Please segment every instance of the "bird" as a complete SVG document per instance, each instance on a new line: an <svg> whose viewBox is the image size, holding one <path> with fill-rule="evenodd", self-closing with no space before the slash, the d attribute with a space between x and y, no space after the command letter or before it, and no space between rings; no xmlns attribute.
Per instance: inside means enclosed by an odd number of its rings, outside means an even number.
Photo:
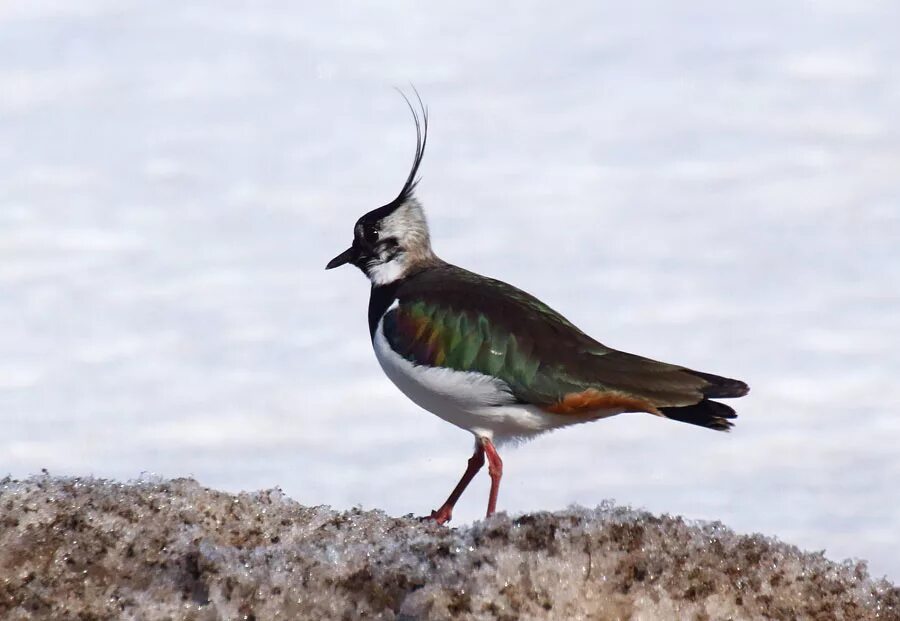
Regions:
<svg viewBox="0 0 900 621"><path fill-rule="evenodd" d="M416 191L428 137L428 110L416 90L417 107L401 92L415 122L416 148L411 169L396 199L361 216L354 225L352 245L325 265L327 270L350 263L361 270L371 283L367 324L374 354L387 377L415 404L475 436L474 451L458 484L440 507L423 518L443 524L451 520L453 509L469 483L487 462L490 484L486 518L495 513L504 465L496 446L526 440L552 430L625 413L642 412L718 431L728 431L737 415L733 408L715 399L743 397L750 390L745 382L623 352L601 344L533 295L511 285L458 267L439 258L432 248L429 227Z"/></svg>

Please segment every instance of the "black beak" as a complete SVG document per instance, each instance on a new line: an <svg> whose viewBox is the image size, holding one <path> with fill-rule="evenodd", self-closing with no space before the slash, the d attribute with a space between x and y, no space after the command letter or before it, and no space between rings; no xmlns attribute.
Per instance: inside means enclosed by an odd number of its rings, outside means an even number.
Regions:
<svg viewBox="0 0 900 621"><path fill-rule="evenodd" d="M352 261L355 255L354 249L352 246L334 258L327 264L325 269L328 270L338 267Z"/></svg>

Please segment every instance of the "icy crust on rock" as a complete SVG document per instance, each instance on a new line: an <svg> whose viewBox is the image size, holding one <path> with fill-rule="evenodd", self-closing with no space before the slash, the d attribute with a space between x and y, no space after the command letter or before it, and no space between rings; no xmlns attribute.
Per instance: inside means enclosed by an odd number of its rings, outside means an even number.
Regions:
<svg viewBox="0 0 900 621"><path fill-rule="evenodd" d="M392 518L379 511L337 512L325 507L304 507L276 490L234 495L207 489L190 479L123 484L104 480L39 477L24 481L0 480L0 618L5 619L433 619L737 619L900 620L900 588L868 577L864 563L837 563L766 537L737 535L720 524L690 524L681 519L612 506L509 517L501 515L465 528L451 529L407 518Z"/></svg>

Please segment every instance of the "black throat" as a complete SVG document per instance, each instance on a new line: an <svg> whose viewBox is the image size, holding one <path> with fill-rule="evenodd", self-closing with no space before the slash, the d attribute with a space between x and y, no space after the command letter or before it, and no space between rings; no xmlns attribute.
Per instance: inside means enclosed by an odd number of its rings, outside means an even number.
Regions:
<svg viewBox="0 0 900 621"><path fill-rule="evenodd" d="M373 285L371 289L368 312L368 318L370 334L370 338L374 341L374 336L379 321L384 314L397 297L397 292L404 279L399 279L390 283L383 285Z"/></svg>

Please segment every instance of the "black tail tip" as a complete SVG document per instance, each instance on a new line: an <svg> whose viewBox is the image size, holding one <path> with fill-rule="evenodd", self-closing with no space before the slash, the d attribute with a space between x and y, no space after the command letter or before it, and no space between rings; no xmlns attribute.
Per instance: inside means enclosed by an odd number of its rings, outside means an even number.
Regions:
<svg viewBox="0 0 900 621"><path fill-rule="evenodd" d="M730 421L738 416L732 408L724 404L705 399L696 404L679 407L669 407L659 409L667 418L719 431L728 431L735 425Z"/></svg>

